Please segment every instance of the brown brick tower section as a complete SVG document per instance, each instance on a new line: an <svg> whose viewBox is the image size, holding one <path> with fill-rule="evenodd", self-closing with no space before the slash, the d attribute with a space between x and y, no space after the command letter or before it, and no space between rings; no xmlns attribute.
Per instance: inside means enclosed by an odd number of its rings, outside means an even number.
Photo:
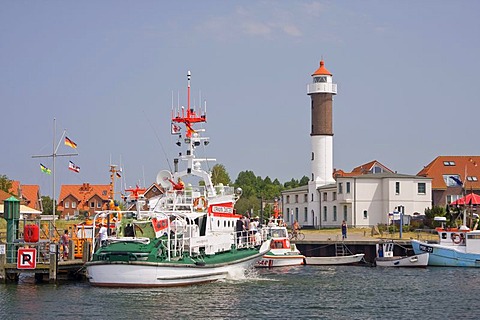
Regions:
<svg viewBox="0 0 480 320"><path fill-rule="evenodd" d="M317 93L311 95L311 125L312 123L311 132L310 136L319 135L329 135L333 136L333 126L332 122L333 117L332 112L332 107L333 95L330 93Z"/></svg>

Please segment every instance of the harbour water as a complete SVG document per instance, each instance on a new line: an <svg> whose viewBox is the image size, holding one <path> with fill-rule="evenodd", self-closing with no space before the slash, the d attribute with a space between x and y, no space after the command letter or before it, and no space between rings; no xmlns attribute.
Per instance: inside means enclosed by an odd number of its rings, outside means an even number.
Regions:
<svg viewBox="0 0 480 320"><path fill-rule="evenodd" d="M254 270L244 277L209 284L185 287L141 289L119 289L91 287L87 282L63 282L56 285L35 283L33 277L21 277L19 283L0 285L0 319L51 319L55 318L82 319L236 319L439 319L443 318L478 319L478 299L480 295L480 270L476 268L439 268L403 269L355 266L298 266L285 268Z"/></svg>

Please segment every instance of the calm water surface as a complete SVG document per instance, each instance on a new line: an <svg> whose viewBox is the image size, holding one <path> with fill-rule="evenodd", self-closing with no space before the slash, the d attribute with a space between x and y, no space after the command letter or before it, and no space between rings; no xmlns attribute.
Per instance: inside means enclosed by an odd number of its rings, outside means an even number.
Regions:
<svg viewBox="0 0 480 320"><path fill-rule="evenodd" d="M92 287L87 283L35 284L32 277L22 277L18 284L0 285L0 319L51 319L55 318L80 319L134 319L138 320L157 319L364 319L480 319L477 313L480 296L480 269L466 268L447 268L403 269L348 266L299 266L269 270L255 270L242 279L235 279L203 285L174 288L142 289L117 289Z"/></svg>

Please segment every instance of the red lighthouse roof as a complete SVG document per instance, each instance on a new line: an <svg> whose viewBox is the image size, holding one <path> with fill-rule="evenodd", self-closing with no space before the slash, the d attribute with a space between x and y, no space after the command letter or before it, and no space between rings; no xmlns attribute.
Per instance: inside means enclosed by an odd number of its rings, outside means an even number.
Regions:
<svg viewBox="0 0 480 320"><path fill-rule="evenodd" d="M332 76L332 74L326 69L324 65L324 61L322 59L320 62L320 66L312 75L312 76L321 75L328 75Z"/></svg>

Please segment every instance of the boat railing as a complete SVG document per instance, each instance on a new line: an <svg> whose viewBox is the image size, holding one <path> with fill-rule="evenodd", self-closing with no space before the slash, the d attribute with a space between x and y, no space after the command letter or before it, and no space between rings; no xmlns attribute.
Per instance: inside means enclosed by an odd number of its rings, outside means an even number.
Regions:
<svg viewBox="0 0 480 320"><path fill-rule="evenodd" d="M200 199L206 199L206 193L204 187L197 187L195 188L187 188L184 190L171 190L166 193L159 201L155 207L155 209L161 210L164 209L173 211L178 210L192 210L196 209L195 206Z"/></svg>
<svg viewBox="0 0 480 320"><path fill-rule="evenodd" d="M260 245L266 240L267 240L266 234L263 233L259 231L255 233L248 231L236 231L238 232L234 232L234 241L238 249L247 248L252 248L256 247Z"/></svg>

